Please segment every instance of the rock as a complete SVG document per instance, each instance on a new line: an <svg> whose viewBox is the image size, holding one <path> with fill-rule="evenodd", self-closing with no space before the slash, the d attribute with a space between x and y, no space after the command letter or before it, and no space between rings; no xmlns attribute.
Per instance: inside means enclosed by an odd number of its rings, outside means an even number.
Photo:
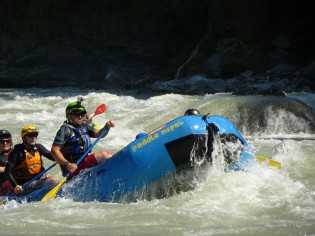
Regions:
<svg viewBox="0 0 315 236"><path fill-rule="evenodd" d="M102 89L125 89L126 84L126 80L119 74L116 72L112 70L109 70L104 78L100 83L99 81L99 88Z"/></svg>
<svg viewBox="0 0 315 236"><path fill-rule="evenodd" d="M301 101L295 99L284 97L275 97L265 96L267 97L262 97L261 102L251 105L246 104L242 107L240 109L241 114L245 114L240 118L240 122L239 126L246 126L251 133L258 134L262 132L265 133L276 133L280 132L291 133L297 133L301 132L310 133L315 133L314 125L315 123L315 114L313 110ZM277 122L277 119L282 119L282 122ZM283 126L276 126L281 123Z"/></svg>
<svg viewBox="0 0 315 236"><path fill-rule="evenodd" d="M301 73L301 77L306 79L309 80L314 80L315 76L315 61L312 62L304 68L303 68Z"/></svg>

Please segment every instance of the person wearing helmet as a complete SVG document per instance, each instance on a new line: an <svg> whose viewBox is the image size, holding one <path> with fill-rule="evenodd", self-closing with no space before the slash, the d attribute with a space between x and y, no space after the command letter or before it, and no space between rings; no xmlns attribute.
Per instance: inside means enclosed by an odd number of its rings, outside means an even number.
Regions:
<svg viewBox="0 0 315 236"><path fill-rule="evenodd" d="M136 139L137 139L147 136L147 133L143 132L138 133L135 138Z"/></svg>
<svg viewBox="0 0 315 236"><path fill-rule="evenodd" d="M200 112L196 109L191 108L187 110L186 110L184 114L185 116L190 115L200 115Z"/></svg>
<svg viewBox="0 0 315 236"><path fill-rule="evenodd" d="M15 145L12 151L9 155L7 164L5 169L5 173L7 178L14 189L15 194L18 194L22 196L26 194L46 186L55 186L58 182L56 178L52 176L47 177L45 176L39 179L32 182L23 190L22 185L32 179L43 171L45 170L43 164L42 155L52 161L55 161L49 150L45 148L42 144L37 143L37 139L39 132L36 126L32 125L26 125L21 130L21 136L23 143Z"/></svg>
<svg viewBox="0 0 315 236"><path fill-rule="evenodd" d="M108 134L110 128L115 126L115 120L109 120L103 128L96 129L84 121L86 114L86 110L81 101L69 103L66 109L66 117L67 119L57 132L56 136L53 142L51 152L56 162L60 164L63 176L64 176L69 172L72 174L69 176L69 180L81 172L104 162L112 157L112 153L104 150L90 154L83 159L79 166L75 164L92 144L90 138L98 138L106 128L108 130L102 138Z"/></svg>
<svg viewBox="0 0 315 236"><path fill-rule="evenodd" d="M86 111L85 116L84 118L83 116L83 123L93 127L95 129L100 130L101 128L101 126L97 125L99 124L93 123L93 119L92 117L94 116L90 116ZM83 102L84 98L81 96L80 96L77 98L77 102L75 103L80 104ZM72 104L73 103L70 103L69 105L70 107L72 106L70 104Z"/></svg>
<svg viewBox="0 0 315 236"><path fill-rule="evenodd" d="M8 161L8 157L9 153L13 150L12 147L12 139L11 134L9 131L2 129L4 130L0 130L0 195L9 195L13 193L13 189L6 177L4 173L5 168L6 164Z"/></svg>

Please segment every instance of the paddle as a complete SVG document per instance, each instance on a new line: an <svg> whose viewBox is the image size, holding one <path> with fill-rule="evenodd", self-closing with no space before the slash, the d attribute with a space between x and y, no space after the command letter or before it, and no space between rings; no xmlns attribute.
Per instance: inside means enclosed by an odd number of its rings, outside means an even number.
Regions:
<svg viewBox="0 0 315 236"><path fill-rule="evenodd" d="M256 158L259 162L263 162L268 161L268 165L271 167L277 168L280 169L282 168L282 166L280 162L274 160L261 156L256 156Z"/></svg>
<svg viewBox="0 0 315 236"><path fill-rule="evenodd" d="M48 168L44 170L44 171L40 173L30 180L22 185L22 187L24 190L26 186L27 187L29 184L38 179L44 174L46 173L56 165L58 163L55 163L53 164ZM9 195L7 199L1 201L0 204L1 205L3 205L5 202L10 201L15 194L16 193L11 193L13 194Z"/></svg>
<svg viewBox="0 0 315 236"><path fill-rule="evenodd" d="M94 115L93 115L89 118L91 119L95 116L101 114L106 111L106 105L105 104L101 104L95 111Z"/></svg>
<svg viewBox="0 0 315 236"><path fill-rule="evenodd" d="M62 185L64 184L69 177L71 173L69 171L66 176L62 179L58 185L54 187L51 191L46 194L41 201L42 202L46 202L48 198L54 198L57 194ZM109 128L105 128L107 129L104 129L100 136L96 139L94 143L90 146L82 156L77 162L76 165L78 166L84 159L96 144L109 130Z"/></svg>

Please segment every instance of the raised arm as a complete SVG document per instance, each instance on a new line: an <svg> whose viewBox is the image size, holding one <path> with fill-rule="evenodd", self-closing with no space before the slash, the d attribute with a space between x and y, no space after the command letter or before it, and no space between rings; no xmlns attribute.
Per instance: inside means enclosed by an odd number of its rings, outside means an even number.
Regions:
<svg viewBox="0 0 315 236"><path fill-rule="evenodd" d="M94 133L94 138L98 138L102 133L105 129L109 129L107 130L109 131L110 128L115 127L115 121L113 120L109 120L102 129L98 130L95 130ZM106 136L107 136L108 132L107 131L104 136L102 138Z"/></svg>

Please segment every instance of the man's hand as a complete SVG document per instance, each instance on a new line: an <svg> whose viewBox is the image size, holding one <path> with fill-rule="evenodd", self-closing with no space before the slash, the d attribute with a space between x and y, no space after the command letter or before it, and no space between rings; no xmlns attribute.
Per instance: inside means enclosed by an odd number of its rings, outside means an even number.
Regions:
<svg viewBox="0 0 315 236"><path fill-rule="evenodd" d="M110 128L115 126L115 121L113 120L109 120L105 125L105 127Z"/></svg>
<svg viewBox="0 0 315 236"><path fill-rule="evenodd" d="M14 192L17 194L19 194L23 192L24 190L21 185L16 185L14 188Z"/></svg>
<svg viewBox="0 0 315 236"><path fill-rule="evenodd" d="M76 168L77 170L77 165L73 163L70 163L70 161L66 167L67 170L71 173L75 172Z"/></svg>

